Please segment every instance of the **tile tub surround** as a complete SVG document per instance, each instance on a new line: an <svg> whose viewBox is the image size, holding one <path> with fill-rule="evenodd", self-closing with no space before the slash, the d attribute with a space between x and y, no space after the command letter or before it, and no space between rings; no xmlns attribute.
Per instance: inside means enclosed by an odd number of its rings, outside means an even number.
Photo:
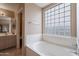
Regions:
<svg viewBox="0 0 79 59"><path fill-rule="evenodd" d="M60 42L58 41L57 40L61 40L59 38L58 39L56 39L56 41L54 41L54 44L53 41L50 40L54 40L55 37L54 37L51 39L50 38L48 39L49 41L46 40L46 39L44 39L42 40L42 38L41 38L42 36L39 35L29 35L29 36L27 36L26 44L25 45L38 54L42 56L46 56L47 55L47 56L56 56L57 55L57 56L60 56L61 55L61 56L73 56L74 55L75 56L77 54L73 53L73 51L76 51L72 48L72 44L73 42L71 41L71 43L70 43L71 45L69 46L67 45L67 43L69 44L70 40L69 40L69 42L66 41L65 43L65 45L63 45L64 44L63 41ZM57 42L59 42L58 45ZM64 41L65 39L63 38ZM60 45L59 43L61 43ZM46 38L46 37L45 37ZM62 39L61 39L62 40ZM55 44L56 43L56 44ZM75 44L75 43L74 43ZM57 52L57 53L56 53Z"/></svg>
<svg viewBox="0 0 79 59"><path fill-rule="evenodd" d="M34 35L27 35L25 42L25 45L27 43L28 44L32 44L41 40L42 40L42 35L40 34L36 34Z"/></svg>
<svg viewBox="0 0 79 59"><path fill-rule="evenodd" d="M16 35L15 35L9 34L11 35L0 35L0 50L8 48L15 46L16 46Z"/></svg>
<svg viewBox="0 0 79 59"><path fill-rule="evenodd" d="M51 43L55 43L55 44L67 47L74 49L78 49L77 48L76 44L77 45L76 37L69 37L61 36L53 35L49 35L43 34L43 40L47 41Z"/></svg>

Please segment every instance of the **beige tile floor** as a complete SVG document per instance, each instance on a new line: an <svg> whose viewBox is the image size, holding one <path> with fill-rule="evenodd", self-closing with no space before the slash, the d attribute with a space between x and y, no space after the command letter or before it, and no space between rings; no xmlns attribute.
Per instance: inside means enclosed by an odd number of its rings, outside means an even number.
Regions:
<svg viewBox="0 0 79 59"><path fill-rule="evenodd" d="M23 54L21 54L25 52L24 50L22 53L22 48L16 49L18 48L8 48L10 49L1 50L0 52L0 56L23 56Z"/></svg>

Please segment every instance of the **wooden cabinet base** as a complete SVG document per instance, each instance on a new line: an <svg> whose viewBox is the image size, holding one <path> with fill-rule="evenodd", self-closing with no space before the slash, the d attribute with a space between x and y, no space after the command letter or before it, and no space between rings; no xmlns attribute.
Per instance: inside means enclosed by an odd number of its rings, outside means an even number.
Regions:
<svg viewBox="0 0 79 59"><path fill-rule="evenodd" d="M3 36L0 36L0 50L7 49L5 48L10 48L16 46L16 35L7 35Z"/></svg>

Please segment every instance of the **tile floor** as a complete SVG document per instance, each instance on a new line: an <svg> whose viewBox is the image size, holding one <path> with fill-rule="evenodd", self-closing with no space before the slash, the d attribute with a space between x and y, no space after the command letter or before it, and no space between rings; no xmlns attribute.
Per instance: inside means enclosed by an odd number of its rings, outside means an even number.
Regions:
<svg viewBox="0 0 79 59"><path fill-rule="evenodd" d="M25 52L24 50L22 53L22 48L16 49L18 48L8 48L10 49L1 50L0 52L0 56L25 56L25 55L21 54Z"/></svg>

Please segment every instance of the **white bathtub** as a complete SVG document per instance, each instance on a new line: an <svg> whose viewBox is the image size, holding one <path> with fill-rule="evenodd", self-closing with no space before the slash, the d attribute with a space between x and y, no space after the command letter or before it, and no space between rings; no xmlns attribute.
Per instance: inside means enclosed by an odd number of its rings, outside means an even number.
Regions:
<svg viewBox="0 0 79 59"><path fill-rule="evenodd" d="M26 46L38 54L42 56L76 56L75 52L74 54L73 51L76 51L74 49L66 47L59 45L51 43L47 42L49 41L41 40L40 36L41 38L41 36L38 35L34 36L33 34L32 39L30 36L30 40L28 37L28 42L26 39L27 44L26 42ZM36 39L36 37L37 37L37 38Z"/></svg>

